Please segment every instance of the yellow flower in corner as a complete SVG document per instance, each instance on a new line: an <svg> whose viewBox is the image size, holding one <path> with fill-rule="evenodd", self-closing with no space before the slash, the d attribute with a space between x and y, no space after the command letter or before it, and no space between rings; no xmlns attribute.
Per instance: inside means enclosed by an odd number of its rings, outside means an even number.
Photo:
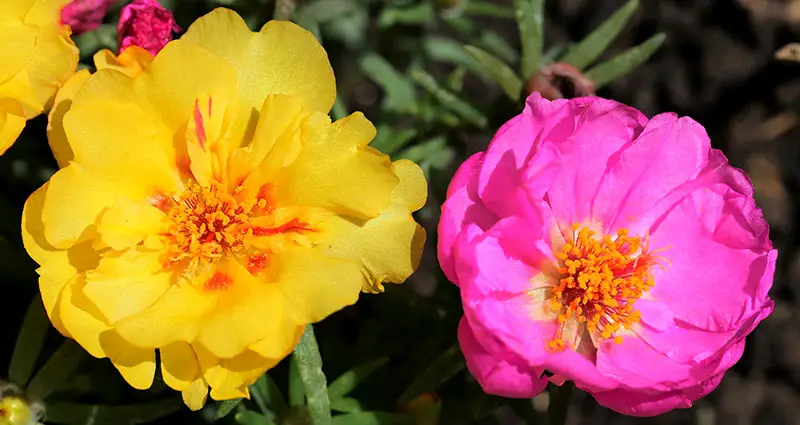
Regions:
<svg viewBox="0 0 800 425"><path fill-rule="evenodd" d="M75 71L79 57L78 49L71 40L69 27L61 24L61 10L70 0L3 0L0 10L0 99L0 156L12 145L23 129L27 120L40 114L47 109L57 90Z"/></svg>
<svg viewBox="0 0 800 425"><path fill-rule="evenodd" d="M22 226L26 250L40 264L40 290L53 325L98 358L108 357L132 387L147 388L153 381L158 350L164 382L182 392L187 406L199 410L208 395L217 400L248 396L247 386L291 352L305 327L356 301L361 291L381 292L383 282L403 282L417 266L426 234L410 215L425 203L427 188L421 169L409 161L394 161L368 146L376 131L360 112L332 123L327 114L335 99L335 81L326 53L311 34L291 22L268 22L258 34L250 31L244 21L232 11L219 8L195 22L181 39L171 42L151 61L132 60L140 65L135 73L109 66L76 80L62 91L50 127L51 146L62 168L26 202ZM105 63L133 63L117 58Z"/></svg>

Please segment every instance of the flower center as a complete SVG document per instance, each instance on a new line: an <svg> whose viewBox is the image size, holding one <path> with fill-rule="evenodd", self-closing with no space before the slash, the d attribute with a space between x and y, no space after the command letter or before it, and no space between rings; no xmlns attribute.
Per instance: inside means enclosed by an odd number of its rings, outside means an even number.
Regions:
<svg viewBox="0 0 800 425"><path fill-rule="evenodd" d="M563 350L566 346L563 331L567 319L575 319L594 335L619 343L623 340L617 333L621 328L630 329L631 325L639 321L640 313L633 308L634 303L654 285L651 269L656 260L647 250L646 242L640 237L629 236L627 229L619 229L614 237L608 235L601 237L596 236L595 231L574 224L572 241L565 244L557 254L559 282L552 290L549 306L553 311L558 313L559 329L553 339L548 342L548 349Z"/></svg>
<svg viewBox="0 0 800 425"><path fill-rule="evenodd" d="M266 199L261 198L239 202L215 183L209 186L193 185L177 199L164 198L157 206L166 212L170 223L169 228L166 234L169 244L165 265L173 267L177 265L192 268L201 262L213 263L224 256L236 256L243 253L247 247L244 240L253 233L249 225L252 215L265 212L267 205Z"/></svg>

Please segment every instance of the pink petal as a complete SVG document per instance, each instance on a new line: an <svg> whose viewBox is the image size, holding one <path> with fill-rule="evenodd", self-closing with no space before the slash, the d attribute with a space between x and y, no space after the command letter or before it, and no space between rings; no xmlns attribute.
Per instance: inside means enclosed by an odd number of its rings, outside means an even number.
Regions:
<svg viewBox="0 0 800 425"><path fill-rule="evenodd" d="M603 178L598 191L592 199L592 218L604 224L603 228L608 232L614 232L619 227L625 227L640 218L651 206L681 184L693 179L707 166L711 148L709 139L703 127L688 117L679 118L674 113L657 115L646 126L638 137L609 158L608 169Z"/></svg>
<svg viewBox="0 0 800 425"><path fill-rule="evenodd" d="M460 284L465 315L474 327L480 327L496 337L504 345L521 356L532 367L538 370L546 370L574 381L582 388L599 389L616 388L617 382L599 374L594 365L593 359L569 349L557 353L547 349L547 344L556 334L558 323L551 317L546 319L543 299L531 295L529 291L543 286L542 281L533 277L540 276L547 263L543 261L552 255L547 246L535 242L546 240L542 232L546 227L519 217L502 219L486 233L476 237L468 244L459 245L456 267Z"/></svg>
<svg viewBox="0 0 800 425"><path fill-rule="evenodd" d="M465 357L467 366L471 373L478 381L485 392L491 394L505 397L522 398L531 398L541 393L545 389L548 380L539 378L541 372L537 372L526 364L521 358L507 348L491 334L479 328L475 329L469 324L466 318L461 318L458 330L458 335L462 351Z"/></svg>
<svg viewBox="0 0 800 425"><path fill-rule="evenodd" d="M555 176L551 173L544 173L539 181L533 181L536 174L533 170L546 166L546 163L555 159L555 149L549 154L539 155L541 141L549 137L555 137L559 134L571 134L573 125L569 114L568 101L562 100L551 102L542 98L537 92L528 98L524 111L506 123L498 130L488 148L480 174L478 188L478 193L488 208L501 217L515 215L524 208L527 201L525 193L518 191L522 182L528 187L536 187L543 194ZM527 166L532 158L536 158L537 165ZM526 167L529 171L524 174Z"/></svg>
<svg viewBox="0 0 800 425"><path fill-rule="evenodd" d="M461 165L450 183L447 194L448 198L443 205L438 228L438 243L437 247L440 266L451 282L458 284L453 262L453 251L456 240L459 234L466 225L473 223L483 229L487 229L498 220L496 216L484 208L477 196L477 176L482 163L483 153L478 153L472 156Z"/></svg>
<svg viewBox="0 0 800 425"><path fill-rule="evenodd" d="M649 291L649 296L668 305L675 318L698 328L716 332L723 332L739 328L741 324L762 309L767 301L766 294L771 286L777 251L766 249L769 245L763 234L755 234L753 229L762 229L766 226L759 211L754 207L748 210L747 204L754 202L725 184L715 184L692 192L672 209L651 229L650 244L653 249L665 248L662 254L668 262L665 267L656 267L653 271L655 286Z"/></svg>
<svg viewBox="0 0 800 425"><path fill-rule="evenodd" d="M621 389L593 394L595 398L601 405L626 415L644 417L655 416L679 408L690 408L693 402L706 396L718 386L724 375L718 374L690 388L666 392L656 392L636 391Z"/></svg>
<svg viewBox="0 0 800 425"><path fill-rule="evenodd" d="M568 118L557 126L558 130L548 135L550 141L556 145L561 154L561 171L547 192L547 196L554 213L562 224L584 223L592 220L592 202L611 163L617 158L619 150L628 145L639 135L648 119L635 109L613 101L599 98L581 98L572 100L568 105Z"/></svg>

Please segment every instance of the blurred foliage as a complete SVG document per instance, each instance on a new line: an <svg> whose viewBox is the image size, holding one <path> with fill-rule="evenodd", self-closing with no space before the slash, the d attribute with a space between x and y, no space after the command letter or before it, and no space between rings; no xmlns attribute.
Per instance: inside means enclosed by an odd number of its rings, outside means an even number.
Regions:
<svg viewBox="0 0 800 425"><path fill-rule="evenodd" d="M372 146L396 159L407 158L421 165L430 183L430 202L417 215L430 234L423 266L407 285L390 285L382 296L363 296L359 303L316 325L316 339L310 326L295 353L251 386L251 400L211 402L198 414L183 408L179 395L168 389L157 372L153 389L141 393L129 388L107 360L92 360L75 344L51 331L37 293L35 264L26 257L18 232L23 201L55 171L56 165L45 141L45 117L30 122L21 139L0 161L0 177L9 183L0 200L0 246L4 296L14 300L34 300L26 310L26 302L12 302L4 311L4 330L20 330L18 337L10 334L0 359L10 364L9 380L26 389L28 396L46 400L49 423L116 425L147 423L282 425L497 424L492 412L504 405L529 423L548 423L545 415L528 400L507 400L484 394L466 369L455 335L462 308L457 290L435 266L436 218L450 178L461 159L475 150L474 140L483 148L496 128L520 111L528 80L553 62L566 62L585 72L599 88L629 72L649 58L665 40L661 33L613 58L597 63L637 10L639 0L631 0L581 41L544 48L544 0L495 1L477 0L308 0L296 4L290 0L161 0L164 5L174 11L179 25L185 29L199 16L220 5L237 10L254 31L274 16L289 18L311 31L326 48L337 76L338 97L331 116L339 119L353 110L363 110L379 130ZM82 68L92 68L91 57L100 48L116 49L115 21L124 2L119 0L99 29L74 38L81 50ZM519 32L509 33L516 23Z"/></svg>

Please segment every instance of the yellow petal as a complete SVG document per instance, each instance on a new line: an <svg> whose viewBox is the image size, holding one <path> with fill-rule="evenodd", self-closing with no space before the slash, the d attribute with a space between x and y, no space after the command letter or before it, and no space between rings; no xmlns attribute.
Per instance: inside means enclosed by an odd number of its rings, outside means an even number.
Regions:
<svg viewBox="0 0 800 425"><path fill-rule="evenodd" d="M370 279L363 290L367 292L379 292L383 290L381 282L401 283L411 275L419 264L425 241L425 230L414 221L411 213L424 205L427 194L427 188L422 170L413 162L401 160L394 163L392 169L401 181L392 193L391 207L378 217L363 223L358 223L340 218L335 218L320 225L329 239L321 245L327 247L324 252L328 255L356 260L362 263Z"/></svg>
<svg viewBox="0 0 800 425"><path fill-rule="evenodd" d="M123 189L135 200L147 199L159 192L172 193L182 186L172 151L173 147L172 135L150 115L125 103L109 102L80 102L82 89L78 93L70 109L64 117L64 126L70 146L74 153L74 160L108 182ZM84 90L99 74L95 73L84 85Z"/></svg>
<svg viewBox="0 0 800 425"><path fill-rule="evenodd" d="M138 314L152 305L168 290L172 282L172 274L164 270L160 258L160 253L155 252L142 252L135 249L130 249L123 253L114 255L108 253L99 263L96 269L86 272L86 284L83 290L84 294L90 299L111 325L120 320Z"/></svg>
<svg viewBox="0 0 800 425"><path fill-rule="evenodd" d="M283 294L286 305L298 325L303 325L320 321L329 315L356 302L364 280L360 264L356 261L324 256L310 249L293 249L272 257L268 278L275 281Z"/></svg>
<svg viewBox="0 0 800 425"><path fill-rule="evenodd" d="M289 355L298 343L304 332L306 326L299 326L295 325L293 334L290 339L285 339L288 334L284 335L284 339L274 338L270 335L263 339L252 344L249 349L254 352L265 358L281 359Z"/></svg>
<svg viewBox="0 0 800 425"><path fill-rule="evenodd" d="M230 103L237 104L238 89L235 70L229 63L197 46L177 40L170 43L157 55L148 67L133 79L119 72L107 69L99 71L90 78L75 98L75 104L115 103L124 109L114 112L123 114L116 121L128 119L128 124L122 128L138 125L125 111L136 110L137 115L149 115L162 124L168 136L167 143L162 149L173 149L171 156L175 156L172 140L183 140L187 122L192 113L196 100L199 96L219 90L225 93ZM98 120L108 115L94 106L86 106L92 109L85 119L90 120ZM140 139L140 143L150 143Z"/></svg>
<svg viewBox="0 0 800 425"><path fill-rule="evenodd" d="M249 345L266 337L270 338L292 350L289 346L294 328L292 323L284 319L284 306L280 291L274 284L264 282L251 275L242 265L235 261L225 261L218 265L212 278L223 276L230 282L226 288L218 291L218 301L212 312L203 319L201 328L196 341L218 357L230 358L240 354Z"/></svg>
<svg viewBox="0 0 800 425"><path fill-rule="evenodd" d="M26 120L21 106L15 101L11 99L0 99L0 155L4 154L13 144L17 139L26 125Z"/></svg>
<svg viewBox="0 0 800 425"><path fill-rule="evenodd" d="M195 411L202 409L206 402L208 394L208 385L202 377L200 377L191 382L191 384L186 389L182 391L182 397L185 404L190 410Z"/></svg>
<svg viewBox="0 0 800 425"><path fill-rule="evenodd" d="M57 93L55 98L53 107L49 114L47 132L47 136L50 147L58 163L59 167L64 168L73 160L74 155L67 139L63 124L63 118L66 113L71 107L74 98L76 94L84 84L91 74L89 70L83 70L74 74Z"/></svg>
<svg viewBox="0 0 800 425"><path fill-rule="evenodd" d="M194 347L205 379L211 387L211 397L216 400L231 399L241 397L248 397L247 386L253 383L269 369L275 366L281 360L264 358L253 352L246 351L235 357L228 359L220 359L201 347Z"/></svg>
<svg viewBox="0 0 800 425"><path fill-rule="evenodd" d="M32 56L25 66L10 78L0 82L0 98L12 98L20 102L24 109L26 118L33 118L49 107L57 89L63 85L75 71L79 57L78 50L69 38L68 33L60 26L48 25L39 27L36 36L36 46ZM22 23L14 27L22 31ZM4 57L6 53L0 50L0 57Z"/></svg>
<svg viewBox="0 0 800 425"><path fill-rule="evenodd" d="M129 46L118 55L107 49L99 50L93 57L95 66L98 70L111 69L121 72L131 77L135 77L148 67L152 62L155 57L146 50L137 46Z"/></svg>
<svg viewBox="0 0 800 425"><path fill-rule="evenodd" d="M257 33L251 32L241 17L231 10L219 8L195 21L180 40L198 45L231 63L236 68L242 104L241 123L248 130L236 132L251 135L256 123L251 118L260 109L265 98L270 94L285 94L299 97L304 101L305 107L311 110L327 113L333 105L336 96L334 75L326 53L312 34L293 23L286 21L270 21Z"/></svg>
<svg viewBox="0 0 800 425"><path fill-rule="evenodd" d="M192 342L198 333L202 317L213 308L216 302L216 296L184 282L180 284L173 284L151 307L136 315L124 319L116 324L116 329L124 339L138 346L158 348L166 346L174 342Z"/></svg>
<svg viewBox="0 0 800 425"><path fill-rule="evenodd" d="M3 65L0 69L0 83L6 82L26 67L33 58L36 53L36 40L38 32L38 28L33 26L24 25L20 22L12 22L0 22L0 37L3 41L0 51L0 57L2 57Z"/></svg>
<svg viewBox="0 0 800 425"><path fill-rule="evenodd" d="M78 242L94 236L89 226L94 224L103 209L112 206L116 197L123 188L113 186L106 180L89 172L83 167L75 162L57 172L50 179L43 204L41 220L44 226L44 234L48 243L57 248L67 248Z"/></svg>
<svg viewBox="0 0 800 425"><path fill-rule="evenodd" d="M305 112L300 98L282 95L268 95L263 104L253 139L250 145L251 156L255 164L260 164L276 143L282 137L290 137L299 131L301 122L308 117L308 113ZM297 150L293 155L289 152L280 152L280 160L292 160L303 146L298 143Z"/></svg>
<svg viewBox="0 0 800 425"><path fill-rule="evenodd" d="M366 146L375 134L375 127L360 113L356 113L334 123L325 139L319 140L309 137L304 140L307 144L292 165L281 172L275 184L276 198L281 204L317 206L325 207L341 213L364 219L375 217L388 207L391 194L399 179L390 170L391 163L388 156Z"/></svg>
<svg viewBox="0 0 800 425"><path fill-rule="evenodd" d="M61 11L66 4L71 0L15 0L10 3L27 4L29 8L24 16L24 20L26 24L41 25L49 25L60 24L61 20Z"/></svg>
<svg viewBox="0 0 800 425"><path fill-rule="evenodd" d="M393 206L404 207L413 212L422 208L426 204L428 192L427 184L422 169L414 162L407 160L397 160L392 165L392 170L398 178L400 182L393 192L391 202Z"/></svg>
<svg viewBox="0 0 800 425"><path fill-rule="evenodd" d="M161 230L165 216L164 212L155 207L144 202L136 202L124 197L119 197L111 208L107 209L100 217L97 230L100 234L101 241L107 246L115 250L123 250L139 243L147 236L156 234Z"/></svg>
<svg viewBox="0 0 800 425"><path fill-rule="evenodd" d="M85 282L84 275L78 275L65 285L60 295L57 312L61 321L71 336L88 352L93 356L99 358L108 357L100 341L100 335L111 328L103 319L102 315L87 297L82 293Z"/></svg>
<svg viewBox="0 0 800 425"><path fill-rule="evenodd" d="M91 242L82 243L71 247L67 250L57 249L48 243L44 235L44 226L41 220L42 210L48 185L46 184L31 195L25 204L22 217L22 238L24 246L29 255L41 266L36 272L40 275L39 282L40 290L45 308L53 324L62 334L69 336L56 311L58 300L62 290L69 280L81 272L96 267L100 257L91 247Z"/></svg>
<svg viewBox="0 0 800 425"><path fill-rule="evenodd" d="M196 356L190 345L186 343L178 342L161 348L160 351L162 374L164 381L170 388L180 391L186 390L200 374L200 367Z"/></svg>
<svg viewBox="0 0 800 425"><path fill-rule="evenodd" d="M199 96L195 101L193 109L189 119L185 135L187 151L190 159L190 169L196 181L202 185L208 185L213 180L222 182L227 174L227 161L231 151L230 140L230 124L235 115L235 109L230 106L225 93L221 90L216 90L211 93Z"/></svg>
<svg viewBox="0 0 800 425"><path fill-rule="evenodd" d="M126 381L133 387L140 390L147 389L152 385L156 368L155 357L155 350L150 348L142 348L134 346L121 338L117 332L110 330L100 334L100 341L102 346L112 363L117 369Z"/></svg>

